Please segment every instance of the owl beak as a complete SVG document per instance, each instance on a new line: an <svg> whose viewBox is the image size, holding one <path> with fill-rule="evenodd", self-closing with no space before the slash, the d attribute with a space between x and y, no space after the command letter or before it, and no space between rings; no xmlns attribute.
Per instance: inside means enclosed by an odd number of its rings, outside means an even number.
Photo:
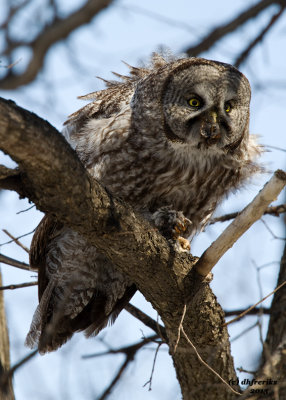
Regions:
<svg viewBox="0 0 286 400"><path fill-rule="evenodd" d="M210 111L205 120L202 121L200 132L200 135L206 139L219 139L220 137L220 132L218 122L218 117L217 112L213 111Z"/></svg>

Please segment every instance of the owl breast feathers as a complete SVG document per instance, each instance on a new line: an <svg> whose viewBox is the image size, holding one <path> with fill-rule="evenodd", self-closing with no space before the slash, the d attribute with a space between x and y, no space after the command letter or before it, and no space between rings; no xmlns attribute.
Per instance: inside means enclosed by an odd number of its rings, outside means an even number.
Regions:
<svg viewBox="0 0 286 400"><path fill-rule="evenodd" d="M236 189L261 168L254 160L262 152L261 148L249 134L249 116L250 86L245 76L230 65L199 58L169 59L154 53L150 66L143 68L130 67L130 76L117 75L121 81L106 81L107 89L81 97L92 102L70 116L63 133L92 177L100 182L115 196L122 198L153 223L170 239L176 230L176 223L184 220L189 222L184 234L191 237L205 225L220 201L231 191ZM71 337L74 332L84 330L87 336L98 333L108 322L112 323L136 291L135 285L124 275L102 254L79 234L49 216L45 216L38 227L32 242L30 258L31 265L39 269L39 302L25 343L31 347L37 345L41 353L57 349Z"/></svg>

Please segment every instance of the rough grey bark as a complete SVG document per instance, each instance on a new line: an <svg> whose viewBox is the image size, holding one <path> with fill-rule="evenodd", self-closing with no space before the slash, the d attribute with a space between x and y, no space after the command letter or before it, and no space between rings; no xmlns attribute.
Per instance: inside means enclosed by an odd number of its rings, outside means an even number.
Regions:
<svg viewBox="0 0 286 400"><path fill-rule="evenodd" d="M12 378L7 377L6 373L10 368L10 350L8 332L5 312L3 291L0 291L0 400L14 400L14 394L12 384ZM0 272L0 286L2 286L2 280L1 269Z"/></svg>
<svg viewBox="0 0 286 400"><path fill-rule="evenodd" d="M82 234L103 252L125 273L135 282L138 288L158 312L164 322L170 348L184 400L195 399L233 399L233 393L218 378L215 374L199 361L192 348L182 333L178 343L178 334L184 306L188 308L182 325L185 332L205 361L226 380L236 378L230 351L227 329L223 326L224 315L206 280L196 274L192 269L196 259L189 255L177 253L159 233L141 217L135 214L131 207L112 197L98 183L91 179L73 151L58 132L50 125L35 115L18 107L13 103L3 99L0 102L0 148L19 164L19 191L21 195L25 194L42 211L53 214L57 218ZM4 182L7 188L9 177L6 173ZM15 183L12 190L18 190Z"/></svg>

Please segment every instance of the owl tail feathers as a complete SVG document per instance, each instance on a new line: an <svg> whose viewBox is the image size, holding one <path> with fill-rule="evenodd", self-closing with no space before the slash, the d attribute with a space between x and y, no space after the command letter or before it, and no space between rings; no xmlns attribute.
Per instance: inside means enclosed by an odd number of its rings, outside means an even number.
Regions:
<svg viewBox="0 0 286 400"><path fill-rule="evenodd" d="M34 314L30 329L26 337L25 343L25 347L26 346L32 349L33 348L37 347L39 341L41 330L40 331L41 319L41 313L40 306L38 306Z"/></svg>
<svg viewBox="0 0 286 400"><path fill-rule="evenodd" d="M46 288L41 300L35 311L30 327L30 329L26 337L25 345L30 348L35 348L38 344L40 340L42 330L43 320L43 315L45 315L47 311L49 301L53 290L55 286L55 282L50 281Z"/></svg>
<svg viewBox="0 0 286 400"><path fill-rule="evenodd" d="M35 312L31 325L30 329L26 337L25 346L32 348L38 347L39 353L43 355L48 352L54 351L61 347L65 343L70 339L74 332L72 329L61 328L55 325L55 321L48 323L43 326L42 322L42 318L41 309L39 305Z"/></svg>

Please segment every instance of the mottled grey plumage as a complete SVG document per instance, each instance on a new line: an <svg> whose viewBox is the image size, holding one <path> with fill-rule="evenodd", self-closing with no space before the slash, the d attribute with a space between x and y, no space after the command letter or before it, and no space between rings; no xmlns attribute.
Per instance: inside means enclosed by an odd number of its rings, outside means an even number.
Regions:
<svg viewBox="0 0 286 400"><path fill-rule="evenodd" d="M249 134L249 115L250 87L246 77L230 65L198 58L166 60L158 54L154 54L149 68L130 68L130 77L119 76L123 82L107 82L108 89L81 97L93 101L69 117L64 134L91 175L102 183L113 194L125 200L152 222L168 237L193 235L205 225L219 202L231 191L235 190L260 168L254 161L262 150ZM31 249L31 265L39 267L39 303L26 342L31 347L38 343L40 352L55 350L78 330L85 330L88 335L96 333L105 326L109 319L113 321L135 292L135 285L81 236L48 216L43 219L35 234Z"/></svg>

